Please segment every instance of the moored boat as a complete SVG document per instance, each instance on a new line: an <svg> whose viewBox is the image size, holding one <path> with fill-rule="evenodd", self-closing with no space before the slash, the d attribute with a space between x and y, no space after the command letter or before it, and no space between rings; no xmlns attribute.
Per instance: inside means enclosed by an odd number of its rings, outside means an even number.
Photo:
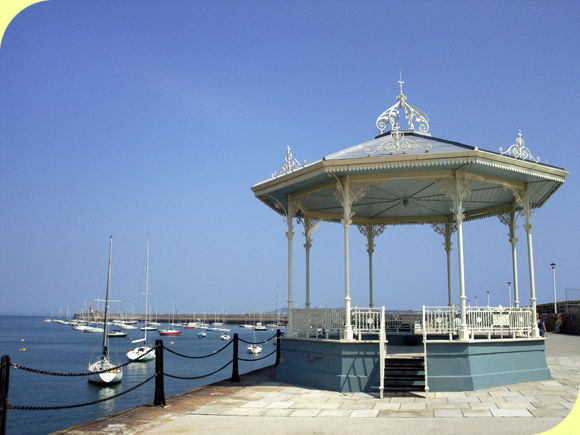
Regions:
<svg viewBox="0 0 580 435"><path fill-rule="evenodd" d="M255 331L266 331L268 328L265 326L260 322L259 322L253 327Z"/></svg>
<svg viewBox="0 0 580 435"><path fill-rule="evenodd" d="M183 331L171 328L166 328L168 329L159 329L158 331L159 335L164 336L176 336L181 334L182 332Z"/></svg>
<svg viewBox="0 0 580 435"><path fill-rule="evenodd" d="M148 346L147 339L147 331L154 330L158 328L149 327L147 322L148 318L148 303L149 281L149 240L147 240L146 257L145 292L145 317L144 322L145 326L141 329L144 333L144 337L141 339L133 340L132 343L143 343L143 345L135 347L133 350L128 349L127 356L130 360L144 362L149 361L155 358L155 352L152 348Z"/></svg>
<svg viewBox="0 0 580 435"><path fill-rule="evenodd" d="M108 318L108 312L110 285L112 248L112 237L111 235L110 242L108 268L105 303L103 336L102 349L102 354L100 359L93 363L89 364L88 369L92 374L88 376L89 382L100 384L111 384L120 382L122 380L123 372L121 367L117 367L109 358L107 322Z"/></svg>
<svg viewBox="0 0 580 435"><path fill-rule="evenodd" d="M247 347L247 353L250 354L261 354L262 351L262 347L256 344L252 344Z"/></svg>
<svg viewBox="0 0 580 435"><path fill-rule="evenodd" d="M250 344L247 348L247 353L250 354L261 354L262 350L262 347L256 344L255 345L256 339L255 331L254 329L253 336L253 342L255 343Z"/></svg>

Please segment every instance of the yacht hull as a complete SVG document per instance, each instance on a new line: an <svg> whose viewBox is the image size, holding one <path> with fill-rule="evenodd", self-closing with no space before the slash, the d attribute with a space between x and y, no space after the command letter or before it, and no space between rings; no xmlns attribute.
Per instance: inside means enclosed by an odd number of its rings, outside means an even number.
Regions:
<svg viewBox="0 0 580 435"><path fill-rule="evenodd" d="M101 373L95 373L88 376L89 382L97 384L113 384L121 382L123 373L121 368L114 369L115 365L107 360L100 360L88 366L89 372L98 372L110 368L112 369Z"/></svg>

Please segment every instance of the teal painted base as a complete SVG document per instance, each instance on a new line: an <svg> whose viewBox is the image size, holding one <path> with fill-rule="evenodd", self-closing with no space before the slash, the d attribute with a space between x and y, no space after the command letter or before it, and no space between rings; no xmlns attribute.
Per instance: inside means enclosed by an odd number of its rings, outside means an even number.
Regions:
<svg viewBox="0 0 580 435"><path fill-rule="evenodd" d="M550 379L550 372L547 367L545 355L545 344L543 340L502 340L490 342L427 342L427 367L429 391L433 392L452 391L469 391L524 382L546 380Z"/></svg>
<svg viewBox="0 0 580 435"><path fill-rule="evenodd" d="M372 386L378 386L379 360L379 342L357 342L325 341L321 340L313 341L289 338L282 338L281 343L281 359L280 364L276 371L276 381L298 385L343 392L370 392Z"/></svg>

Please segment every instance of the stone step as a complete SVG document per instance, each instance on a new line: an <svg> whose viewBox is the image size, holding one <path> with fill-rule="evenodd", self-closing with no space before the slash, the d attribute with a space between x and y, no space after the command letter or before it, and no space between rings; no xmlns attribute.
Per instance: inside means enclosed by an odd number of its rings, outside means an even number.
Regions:
<svg viewBox="0 0 580 435"><path fill-rule="evenodd" d="M421 367L425 364L425 360L422 358L385 358L385 365L388 366L398 365L411 366L421 366Z"/></svg>
<svg viewBox="0 0 580 435"><path fill-rule="evenodd" d="M386 366L385 367L385 371L423 371L424 373L424 368L423 366L419 366L397 365L388 365Z"/></svg>
<svg viewBox="0 0 580 435"><path fill-rule="evenodd" d="M398 376L385 376L385 382L396 382L415 381L419 381L424 382L426 376L422 375L400 375Z"/></svg>
<svg viewBox="0 0 580 435"><path fill-rule="evenodd" d="M404 393L416 391L424 391L425 389L424 385L408 386L389 386L385 385L383 389L384 392L389 392Z"/></svg>

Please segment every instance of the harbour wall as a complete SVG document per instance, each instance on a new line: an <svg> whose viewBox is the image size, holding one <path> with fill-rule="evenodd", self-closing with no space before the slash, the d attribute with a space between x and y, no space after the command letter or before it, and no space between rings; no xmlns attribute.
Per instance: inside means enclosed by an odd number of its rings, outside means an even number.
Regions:
<svg viewBox="0 0 580 435"><path fill-rule="evenodd" d="M185 313L176 315L170 314L148 314L149 320L164 323L175 322L175 323L198 322L204 321L208 323L212 323L216 321L226 324L254 324L258 322L265 324L276 323L278 318L281 324L285 325L287 322L287 314L267 314L251 313L218 315L217 317L213 315L194 313L189 314ZM93 321L103 321L104 311L95 311L93 312L82 312L74 315L74 319ZM131 320L142 321L146 318L144 314L121 315L117 314L109 313L109 317L112 321L119 320Z"/></svg>

